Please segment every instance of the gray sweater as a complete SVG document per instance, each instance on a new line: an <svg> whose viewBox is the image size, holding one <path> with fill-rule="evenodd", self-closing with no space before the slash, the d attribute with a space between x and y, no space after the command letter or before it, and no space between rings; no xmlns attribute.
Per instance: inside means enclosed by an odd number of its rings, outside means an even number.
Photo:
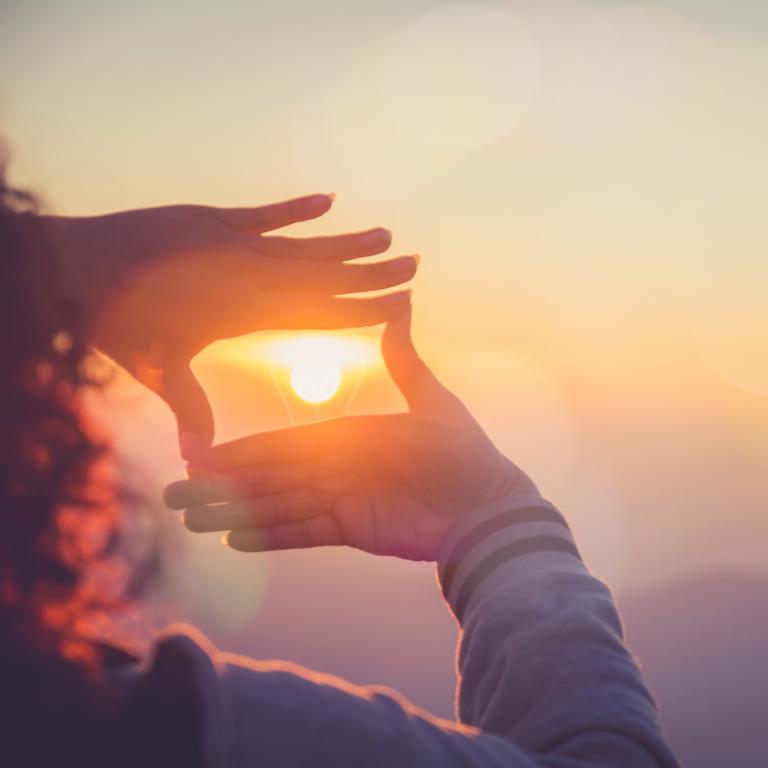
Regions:
<svg viewBox="0 0 768 768"><path fill-rule="evenodd" d="M677 765L661 734L656 709L636 663L624 643L621 624L608 587L590 575L581 560L564 519L554 507L536 496L482 508L460 521L443 550L437 570L442 591L461 628L458 660L457 723L432 717L385 688L362 688L285 662L257 661L218 652L192 630L172 629L158 644L183 653L190 661L203 712L203 763L211 768L232 768L244 766L329 767L408 766L538 768L670 768Z"/></svg>

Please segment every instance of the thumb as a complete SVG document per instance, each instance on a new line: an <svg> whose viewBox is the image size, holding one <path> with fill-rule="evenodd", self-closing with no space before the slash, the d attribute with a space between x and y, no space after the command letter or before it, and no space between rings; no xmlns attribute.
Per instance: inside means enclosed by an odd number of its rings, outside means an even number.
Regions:
<svg viewBox="0 0 768 768"><path fill-rule="evenodd" d="M170 361L164 370L162 398L166 401L176 416L178 428L181 457L189 461L212 444L214 433L213 415L206 394L190 369L187 360Z"/></svg>
<svg viewBox="0 0 768 768"><path fill-rule="evenodd" d="M410 411L437 418L455 416L458 408L464 411L459 402L441 383L419 356L413 344L411 336L412 306L408 308L388 323L382 337L382 353L385 364L392 379L407 401Z"/></svg>

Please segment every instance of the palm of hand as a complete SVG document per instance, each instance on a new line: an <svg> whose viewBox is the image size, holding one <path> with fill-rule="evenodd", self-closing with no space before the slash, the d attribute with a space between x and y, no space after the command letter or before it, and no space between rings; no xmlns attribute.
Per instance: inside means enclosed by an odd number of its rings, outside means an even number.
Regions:
<svg viewBox="0 0 768 768"><path fill-rule="evenodd" d="M440 543L458 516L467 510L510 490L520 474L498 451L472 417L465 411L465 417L453 422L438 422L422 419L412 414L373 417L379 422L366 424L365 439L351 445L340 457L341 463L352 471L335 475L320 483L332 500L332 514L345 540L355 547L378 554L395 555L414 560L431 560L436 558Z"/></svg>
<svg viewBox="0 0 768 768"><path fill-rule="evenodd" d="M460 517L489 502L538 493L529 478L499 452L460 401L442 385L418 357L410 339L410 310L389 323L382 338L382 353L389 372L409 405L408 414L350 417L255 435L211 448L190 467L191 478L171 484L165 492L169 507L186 510L185 523L193 531L230 530L226 541L232 548L247 552L346 544L376 554L394 555L413 560L437 560L448 532Z"/></svg>

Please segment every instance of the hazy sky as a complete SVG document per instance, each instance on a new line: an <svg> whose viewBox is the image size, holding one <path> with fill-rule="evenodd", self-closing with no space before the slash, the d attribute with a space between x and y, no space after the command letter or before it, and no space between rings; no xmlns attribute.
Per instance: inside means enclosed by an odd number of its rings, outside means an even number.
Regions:
<svg viewBox="0 0 768 768"><path fill-rule="evenodd" d="M766 244L768 156L768 4L755 0L636 2L533 0L529 2L148 2L1 2L0 7L0 128L12 149L16 179L35 188L58 213L84 214L180 201L244 205L312 192L337 192L338 200L328 219L298 230L324 232L383 225L394 229L396 252L421 252L424 263L415 284L416 334L424 355L466 400L496 439L570 515L590 563L626 595L723 568L768 573L768 256ZM215 542L181 540L213 585L192 609L212 633L225 610L237 618L246 608L224 606L220 585L236 585L244 572L254 576L253 594L268 594L263 616L293 626L285 601L294 601L296 617L327 615L332 601L319 593L347 588L344 575L354 568L387 610L422 615L432 590L430 570L337 552L293 555L234 562ZM211 392L224 438L284 422L263 366L213 350L198 363ZM374 629L356 640L346 659L331 629L302 644L288 629L272 637L269 653L297 654L343 672L376 668L385 682L403 683L390 661L394 635L379 649ZM134 394L123 397L141 409L120 431L129 453L152 429L163 478L178 473L171 418L157 405ZM375 371L362 388L354 409L398 407L399 400ZM431 705L449 694L437 672L412 694ZM386 595L386 578L410 586L408 605ZM450 621L432 617L445 641L440 662L449 660ZM275 585L290 563L292 592ZM320 584L302 574L323 567Z"/></svg>

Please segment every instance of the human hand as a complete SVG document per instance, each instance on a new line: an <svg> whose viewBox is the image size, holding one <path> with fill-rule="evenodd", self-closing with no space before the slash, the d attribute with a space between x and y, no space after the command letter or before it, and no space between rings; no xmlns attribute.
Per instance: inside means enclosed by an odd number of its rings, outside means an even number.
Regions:
<svg viewBox="0 0 768 768"><path fill-rule="evenodd" d="M408 292L370 298L340 298L336 295L385 289L405 282L414 276L419 260L412 256L370 264L349 264L344 262L384 252L390 245L391 234L382 228L361 233L303 239L264 235L287 225L321 216L331 208L333 196L317 195L258 208L226 209L187 205L123 212L99 217L58 220L64 276L70 298L86 308L91 342L162 397L176 414L183 454L189 459L196 449L209 446L213 438L213 419L207 398L188 366L191 359L212 341L264 329L325 328L365 326L385 322L407 306Z"/></svg>
<svg viewBox="0 0 768 768"><path fill-rule="evenodd" d="M390 374L408 403L409 411L403 414L348 417L254 436L213 447L190 466L190 479L171 484L166 490L166 502L174 509L185 509L184 523L191 531L228 531L227 544L241 551L259 551L343 544L381 555L394 555L413 560L435 560L448 532L461 516L491 501L539 494L530 479L498 451L462 403L439 382L417 355L410 338L410 308L389 323L382 338L383 357Z"/></svg>

